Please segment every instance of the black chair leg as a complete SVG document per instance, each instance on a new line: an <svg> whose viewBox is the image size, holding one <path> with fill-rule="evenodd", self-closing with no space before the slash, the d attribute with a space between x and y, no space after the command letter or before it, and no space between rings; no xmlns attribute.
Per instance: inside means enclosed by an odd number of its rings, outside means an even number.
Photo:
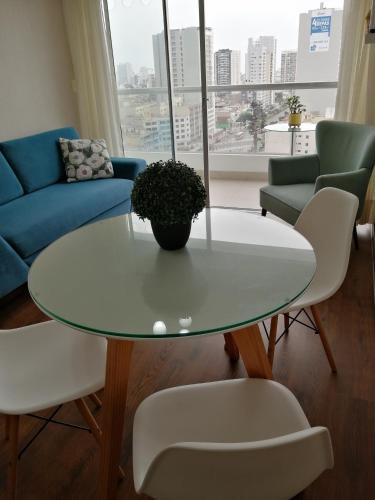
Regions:
<svg viewBox="0 0 375 500"><path fill-rule="evenodd" d="M358 236L357 231L356 224L354 224L353 231L353 239L356 251L357 250L359 249Z"/></svg>
<svg viewBox="0 0 375 500"><path fill-rule="evenodd" d="M262 209L261 214L262 216L266 216L267 212L267 210L263 208Z"/></svg>

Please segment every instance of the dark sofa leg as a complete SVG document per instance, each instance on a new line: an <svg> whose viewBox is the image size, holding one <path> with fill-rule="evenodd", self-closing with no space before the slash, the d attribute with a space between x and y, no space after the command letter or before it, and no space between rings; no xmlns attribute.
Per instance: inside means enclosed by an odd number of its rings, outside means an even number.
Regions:
<svg viewBox="0 0 375 500"><path fill-rule="evenodd" d="M359 249L358 236L357 231L356 224L354 224L353 231L353 238L356 251L357 250Z"/></svg>
<svg viewBox="0 0 375 500"><path fill-rule="evenodd" d="M263 208L262 207L261 215L265 217L267 213L267 210Z"/></svg>

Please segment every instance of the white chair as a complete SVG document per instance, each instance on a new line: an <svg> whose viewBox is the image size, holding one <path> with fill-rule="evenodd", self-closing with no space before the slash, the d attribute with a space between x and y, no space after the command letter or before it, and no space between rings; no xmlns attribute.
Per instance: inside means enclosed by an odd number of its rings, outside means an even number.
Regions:
<svg viewBox="0 0 375 500"><path fill-rule="evenodd" d="M348 266L351 248L352 232L358 207L358 198L351 193L334 188L324 188L316 193L309 203L304 208L295 225L295 229L307 238L315 252L317 263L316 273L312 281L302 296L285 311L283 311L285 332L289 331L289 321L291 312L304 310L310 306L313 318L312 322L315 330L319 334L333 373L337 371L336 366L316 305L331 297L339 289L345 278ZM276 341L277 317L273 317L271 324L268 352L269 359L272 366Z"/></svg>
<svg viewBox="0 0 375 500"><path fill-rule="evenodd" d="M20 416L36 412L71 401L74 401L96 439L100 441L101 430L83 398L89 396L98 406L101 402L94 393L104 387L106 355L106 339L77 332L54 321L42 323L12 330L0 331L0 412L6 416L6 430L10 453L9 458L8 498L12 499L16 498L16 477L17 473L19 422Z"/></svg>
<svg viewBox="0 0 375 500"><path fill-rule="evenodd" d="M261 379L238 379L165 389L152 395L142 402L135 415L133 434L133 464L135 488L137 492L146 494L157 500L286 500L303 490L325 470L333 467L333 456L329 432L325 427L311 427L302 409L294 396L287 388L273 381Z"/></svg>

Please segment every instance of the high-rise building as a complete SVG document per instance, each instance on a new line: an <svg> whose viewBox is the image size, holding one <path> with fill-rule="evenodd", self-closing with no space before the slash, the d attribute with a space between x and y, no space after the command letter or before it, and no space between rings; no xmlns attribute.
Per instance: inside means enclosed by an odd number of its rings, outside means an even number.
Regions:
<svg viewBox="0 0 375 500"><path fill-rule="evenodd" d="M149 88L154 86L155 81L155 77L153 69L151 68L146 67L142 66L139 70L137 77L138 82L138 86L142 87L143 88Z"/></svg>
<svg viewBox="0 0 375 500"><path fill-rule="evenodd" d="M199 60L200 52L199 27L191 27L187 28L170 30L171 75L173 87L201 87L201 77ZM201 97L200 92L186 92L181 95L182 99L181 105L189 108L190 119L189 117L190 135L192 140L200 138L202 133L201 106ZM167 87L167 77L164 38L164 33L163 32L153 35L153 49L155 73L155 87ZM212 28L206 28L206 73L207 85L213 85L214 81L213 38ZM215 129L215 106L213 98L208 101L208 126L209 134L212 135Z"/></svg>
<svg viewBox="0 0 375 500"><path fill-rule="evenodd" d="M300 82L323 81L337 81L338 76L341 41L343 10L324 8L322 3L319 9L300 14L297 58L296 69L296 80ZM335 100L335 89L323 89L321 90L300 90L299 94L308 111L315 116L332 117Z"/></svg>
<svg viewBox="0 0 375 500"><path fill-rule="evenodd" d="M297 50L285 50L281 52L280 83L290 83L296 81L296 72Z"/></svg>
<svg viewBox="0 0 375 500"><path fill-rule="evenodd" d="M276 39L272 36L261 36L256 40L249 38L248 41L248 51L245 57L246 82L254 84L274 83L276 59ZM257 93L256 99L260 101L264 105L268 105L272 103L272 97L273 93L270 91L261 91Z"/></svg>
<svg viewBox="0 0 375 500"><path fill-rule="evenodd" d="M174 87L197 86L201 85L199 58L200 52L199 27L191 27L187 28L170 30L170 43L172 82ZM155 85L158 87L167 87L167 79L164 40L164 33L162 32L157 34L153 35L153 50L155 70ZM213 36L211 28L206 28L206 64L207 84L212 85L214 81L213 46Z"/></svg>
<svg viewBox="0 0 375 500"><path fill-rule="evenodd" d="M117 69L117 81L119 86L133 86L134 82L135 74L133 70L132 64L128 62L124 63L122 63L118 64Z"/></svg>
<svg viewBox="0 0 375 500"><path fill-rule="evenodd" d="M240 64L240 50L221 49L215 53L215 83L218 85L237 85L241 83Z"/></svg>

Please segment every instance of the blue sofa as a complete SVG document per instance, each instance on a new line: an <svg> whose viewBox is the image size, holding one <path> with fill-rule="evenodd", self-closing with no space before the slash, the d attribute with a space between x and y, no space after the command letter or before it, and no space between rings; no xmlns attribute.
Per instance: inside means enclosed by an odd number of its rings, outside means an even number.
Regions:
<svg viewBox="0 0 375 500"><path fill-rule="evenodd" d="M65 172L59 149L58 138L63 137L69 139L79 138L77 131L70 127L50 131L27 137L0 143L0 297L4 296L26 282L29 267L38 254L53 241L65 234L83 225L102 219L130 212L131 208L131 194L134 178L147 166L143 159L129 158L112 158L115 176L109 179L71 183L65 181Z"/></svg>

